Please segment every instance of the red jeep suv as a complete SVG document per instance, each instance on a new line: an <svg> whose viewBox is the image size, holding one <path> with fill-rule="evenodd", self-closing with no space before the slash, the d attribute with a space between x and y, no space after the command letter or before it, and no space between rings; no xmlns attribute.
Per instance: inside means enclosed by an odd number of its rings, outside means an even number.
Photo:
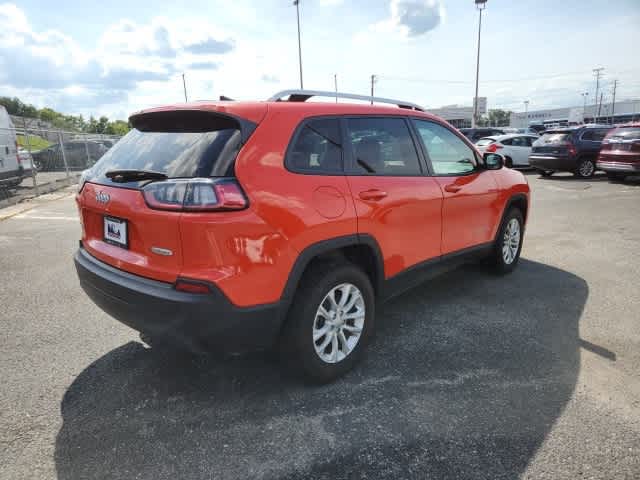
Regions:
<svg viewBox="0 0 640 480"><path fill-rule="evenodd" d="M132 130L82 176L77 200L83 235L74 260L82 288L102 310L154 341L170 341L198 352L216 350L238 351L278 346L293 366L315 381L330 381L350 369L361 356L374 330L376 303L403 292L439 272L475 258L488 258L498 272L510 272L518 262L529 205L529 187L522 173L503 167L503 157L490 153L482 157L471 143L452 126L412 104L384 99L374 100L395 105L304 102L312 96L336 94L324 92L284 91L265 102L197 102L150 109L131 115ZM367 99L356 95L338 94L346 98Z"/></svg>

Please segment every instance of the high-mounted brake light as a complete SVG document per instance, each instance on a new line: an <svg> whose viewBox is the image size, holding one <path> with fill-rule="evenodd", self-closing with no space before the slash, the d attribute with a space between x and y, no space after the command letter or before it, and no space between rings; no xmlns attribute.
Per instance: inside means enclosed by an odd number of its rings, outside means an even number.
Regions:
<svg viewBox="0 0 640 480"><path fill-rule="evenodd" d="M211 179L207 178L195 178L193 179L182 179L168 180L150 183L143 188L143 195L147 204L150 208L162 210L195 212L241 210L247 208L248 202L240 186L234 178Z"/></svg>
<svg viewBox="0 0 640 480"><path fill-rule="evenodd" d="M504 147L501 145L496 143L492 143L486 148L486 152L493 153L495 153L498 149L502 149Z"/></svg>

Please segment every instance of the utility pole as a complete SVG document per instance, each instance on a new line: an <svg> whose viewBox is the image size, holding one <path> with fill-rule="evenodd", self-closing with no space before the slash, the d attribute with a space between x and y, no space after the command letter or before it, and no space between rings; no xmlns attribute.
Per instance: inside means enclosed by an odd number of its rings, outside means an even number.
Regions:
<svg viewBox="0 0 640 480"><path fill-rule="evenodd" d="M300 88L304 90L303 83L302 57L301 50L301 40L300 23L299 4L299 0L294 0L293 4L296 8L297 18L298 45L299 55L299 64L300 84Z"/></svg>
<svg viewBox="0 0 640 480"><path fill-rule="evenodd" d="M482 16L482 12L486 5L486 0L475 0L476 6L479 12L479 23L478 32L477 53L476 76L475 88L474 107L472 122L472 126L474 129L477 125L478 117L478 100L479 78L480 47L481 32Z"/></svg>
<svg viewBox="0 0 640 480"><path fill-rule="evenodd" d="M334 74L334 87L336 95L335 100L337 104L338 102L338 87L337 78L337 74Z"/></svg>
<svg viewBox="0 0 640 480"><path fill-rule="evenodd" d="M183 86L184 92L185 102L188 102L187 91L186 86L185 75L184 73L182 74Z"/></svg>
<svg viewBox="0 0 640 480"><path fill-rule="evenodd" d="M525 120L527 123L528 126L528 112L529 100L525 100L524 102L525 108Z"/></svg>
<svg viewBox="0 0 640 480"><path fill-rule="evenodd" d="M602 75L602 73L601 72L605 69L602 67L597 68L593 69L594 76L596 77L596 85L595 96L594 98L596 103L598 102L599 84L600 79ZM600 114L600 110L598 110L598 117ZM595 120L594 123L596 123Z"/></svg>
<svg viewBox="0 0 640 480"><path fill-rule="evenodd" d="M598 109L597 117L599 118L601 113L602 102L603 98L603 93L601 93L599 102ZM597 123L596 121L595 123Z"/></svg>
<svg viewBox="0 0 640 480"><path fill-rule="evenodd" d="M374 86L376 82L377 78L377 76L375 75L371 75L371 105L373 105L374 91Z"/></svg>
<svg viewBox="0 0 640 480"><path fill-rule="evenodd" d="M615 104L616 94L617 84L618 80L616 79L614 80L613 93L612 107L611 118L611 124L615 123L614 122L615 108Z"/></svg>

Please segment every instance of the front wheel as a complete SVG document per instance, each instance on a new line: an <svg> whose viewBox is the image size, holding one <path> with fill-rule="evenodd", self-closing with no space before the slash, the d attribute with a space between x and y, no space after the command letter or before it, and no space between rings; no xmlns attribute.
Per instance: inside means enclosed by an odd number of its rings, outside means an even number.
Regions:
<svg viewBox="0 0 640 480"><path fill-rule="evenodd" d="M584 159L579 162L577 169L574 174L580 178L590 178L594 175L595 171L595 165L593 161L589 159Z"/></svg>
<svg viewBox="0 0 640 480"><path fill-rule="evenodd" d="M280 346L285 359L290 366L305 378L318 383L327 383L346 373L360 360L373 331L375 312L374 292L368 277L362 270L349 263L341 264L332 263L313 267L311 271L305 274L292 305L281 337Z"/></svg>
<svg viewBox="0 0 640 480"><path fill-rule="evenodd" d="M516 266L519 260L522 246L524 221L523 216L520 210L516 208L512 208L507 213L503 220L494 244L491 259L497 273L504 274L511 272Z"/></svg>
<svg viewBox="0 0 640 480"><path fill-rule="evenodd" d="M543 177L550 177L556 171L550 170L538 170L538 173Z"/></svg>

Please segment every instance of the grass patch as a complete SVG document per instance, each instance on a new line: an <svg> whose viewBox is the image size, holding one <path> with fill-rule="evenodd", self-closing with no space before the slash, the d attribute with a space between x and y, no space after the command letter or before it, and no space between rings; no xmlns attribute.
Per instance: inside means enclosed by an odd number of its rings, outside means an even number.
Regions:
<svg viewBox="0 0 640 480"><path fill-rule="evenodd" d="M29 135L28 137L31 150L40 150L45 148L51 145L51 142L46 140L41 137L34 135ZM27 147L26 141L24 136L17 134L17 141L19 146L26 149Z"/></svg>

